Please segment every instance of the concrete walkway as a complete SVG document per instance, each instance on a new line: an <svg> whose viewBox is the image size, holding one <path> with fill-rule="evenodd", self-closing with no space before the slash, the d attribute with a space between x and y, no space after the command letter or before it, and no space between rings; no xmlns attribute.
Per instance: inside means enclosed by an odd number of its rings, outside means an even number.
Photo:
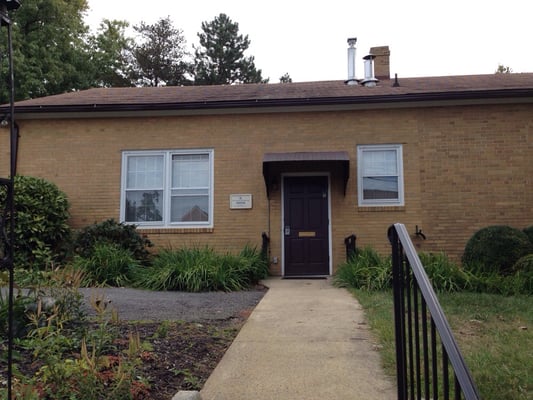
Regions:
<svg viewBox="0 0 533 400"><path fill-rule="evenodd" d="M231 346L206 383L201 393L202 400L307 400L342 399L387 400L397 397L393 379L384 376L377 351L373 349L373 342L361 306L346 290L334 288L329 280L284 280L272 277L264 282L270 289L255 309Z"/></svg>

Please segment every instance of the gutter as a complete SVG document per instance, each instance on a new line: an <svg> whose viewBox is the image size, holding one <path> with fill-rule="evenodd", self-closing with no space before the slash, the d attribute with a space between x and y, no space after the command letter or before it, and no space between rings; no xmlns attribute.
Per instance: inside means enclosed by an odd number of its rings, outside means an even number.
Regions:
<svg viewBox="0 0 533 400"><path fill-rule="evenodd" d="M251 112L259 112L263 109L280 112L279 108L297 109L302 112L302 107L326 107L359 106L371 108L381 108L408 107L420 103L437 106L443 103L473 101L477 104L490 103L501 101L509 103L513 100L522 103L533 102L533 88L519 89L480 90L469 91L418 93L407 93L391 95L357 96L275 99L257 99L169 103L140 103L118 104L84 104L15 106L16 112L20 119L24 119L23 114L54 114L101 113L167 111L175 111L192 112L196 111L239 110ZM0 106L0 113L8 112L8 106Z"/></svg>

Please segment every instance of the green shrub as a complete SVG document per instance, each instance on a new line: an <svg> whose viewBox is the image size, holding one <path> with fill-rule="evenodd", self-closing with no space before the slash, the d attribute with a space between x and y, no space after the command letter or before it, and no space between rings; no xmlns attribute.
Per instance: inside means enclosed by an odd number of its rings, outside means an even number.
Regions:
<svg viewBox="0 0 533 400"><path fill-rule="evenodd" d="M255 283L262 279L264 279L268 276L269 270L269 265L268 258L261 252L256 249L256 248L249 245L246 245L243 249L238 255L246 262L245 268L247 276L247 280L251 283Z"/></svg>
<svg viewBox="0 0 533 400"><path fill-rule="evenodd" d="M371 246L358 251L359 252L347 262L338 266L334 279L334 284L339 287L345 287L369 290L383 290L391 287L392 283L392 266L389 258L380 256Z"/></svg>
<svg viewBox="0 0 533 400"><path fill-rule="evenodd" d="M207 291L229 291L242 290L266 276L266 262L256 250L248 246L238 255L227 254L218 256L212 248L185 248L177 250L163 249L155 256L151 267L136 269L134 275L135 285L149 290L174 290L194 292Z"/></svg>
<svg viewBox="0 0 533 400"><path fill-rule="evenodd" d="M69 216L68 210L69 206L66 195L54 184L40 178L25 176L15 176L14 183L15 224L14 262L16 267L44 269L54 262L61 262L65 256L65 245L70 237L70 229L67 223ZM5 205L6 197L6 190L3 186L0 190L0 203ZM8 210L7 221L11 218ZM3 207L0 213L4 212Z"/></svg>
<svg viewBox="0 0 533 400"><path fill-rule="evenodd" d="M74 268L83 272L82 286L97 286L101 285L120 286L127 284L130 280L131 271L135 268L139 268L140 264L133 256L130 251L115 244L107 243L95 243L91 256L85 257L76 255L72 263Z"/></svg>
<svg viewBox="0 0 533 400"><path fill-rule="evenodd" d="M512 268L513 272L513 277L512 275L514 293L526 294L530 295L533 294L533 254L528 254L517 261Z"/></svg>
<svg viewBox="0 0 533 400"><path fill-rule="evenodd" d="M491 226L482 229L475 233L467 243L464 252L462 259L463 265L465 269L474 273L480 273L495 272L501 275L506 275L510 273L515 262L523 256L533 252L533 246L525 233L517 229L507 226Z"/></svg>
<svg viewBox="0 0 533 400"><path fill-rule="evenodd" d="M469 279L468 275L464 273L460 267L449 259L444 253L428 253L420 252L419 257L431 283L435 291L440 292L452 292L459 291L468 287L468 283Z"/></svg>
<svg viewBox="0 0 533 400"><path fill-rule="evenodd" d="M99 223L95 223L82 229L77 234L73 245L75 254L87 258L91 257L97 243L105 243L114 244L130 251L136 259L145 264L148 263L150 254L147 248L154 246L150 240L140 234L134 225L119 223L112 219L107 220Z"/></svg>
<svg viewBox="0 0 533 400"><path fill-rule="evenodd" d="M13 302L13 333L14 337L23 337L27 332L27 326L29 322L29 319L27 315L27 307L32 303L36 303L36 297L29 294L24 294L20 291L18 291L14 293ZM8 292L0 289L0 338L6 338L8 335L8 313L9 309Z"/></svg>
<svg viewBox="0 0 533 400"><path fill-rule="evenodd" d="M523 230L523 231L526 235L532 244L533 244L533 225L528 227L524 229Z"/></svg>

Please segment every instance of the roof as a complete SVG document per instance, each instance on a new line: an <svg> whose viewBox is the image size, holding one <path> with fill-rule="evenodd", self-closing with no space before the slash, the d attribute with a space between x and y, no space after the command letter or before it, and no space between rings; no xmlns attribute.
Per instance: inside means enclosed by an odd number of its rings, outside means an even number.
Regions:
<svg viewBox="0 0 533 400"><path fill-rule="evenodd" d="M292 83L224 85L210 86L107 88L97 88L16 102L16 113L49 113L129 111L172 110L196 110L275 107L322 105L396 103L400 102L500 98L530 98L533 102L533 73L513 73L509 74L472 75L435 77L405 78L398 79L399 86L395 86L393 79L380 81L376 87L368 87L360 85L346 85L344 81L327 81ZM8 108L3 106L0 111Z"/></svg>

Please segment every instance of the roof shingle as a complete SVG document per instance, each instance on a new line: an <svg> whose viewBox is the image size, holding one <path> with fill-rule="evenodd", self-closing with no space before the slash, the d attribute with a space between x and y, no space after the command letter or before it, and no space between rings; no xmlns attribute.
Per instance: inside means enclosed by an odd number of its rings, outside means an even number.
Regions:
<svg viewBox="0 0 533 400"><path fill-rule="evenodd" d="M453 93L474 96L480 96L492 93L502 93L519 92L533 97L533 73L517 73L511 74L472 75L416 78L399 78L399 87L393 86L394 80L381 80L376 87L371 87L346 85L343 81L331 81L267 84L250 84L207 86L110 88L97 88L16 102L17 113L54 111L59 108L64 111L72 109L89 111L89 108L117 109L131 106L136 107L145 106L152 109L172 109L179 105L195 108L201 108L230 106L231 107L261 105L288 105L309 102L319 102L323 103L357 101L406 101L410 98L447 96Z"/></svg>

